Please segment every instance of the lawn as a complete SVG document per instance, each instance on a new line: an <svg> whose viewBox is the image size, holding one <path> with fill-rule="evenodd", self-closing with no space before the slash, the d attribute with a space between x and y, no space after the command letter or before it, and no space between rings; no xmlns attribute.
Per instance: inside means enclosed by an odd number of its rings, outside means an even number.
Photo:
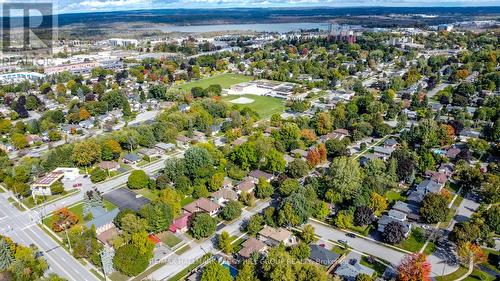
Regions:
<svg viewBox="0 0 500 281"><path fill-rule="evenodd" d="M364 255L361 259L361 260L360 264L364 265L374 270L375 270L376 274L378 277L382 276L385 271L387 266L386 266L377 260L371 261L366 257Z"/></svg>
<svg viewBox="0 0 500 281"><path fill-rule="evenodd" d="M438 276L434 279L437 281L453 281L464 275L466 272L467 274L468 269L464 267L460 267L460 268L456 270L456 271L450 274L442 276Z"/></svg>
<svg viewBox="0 0 500 281"><path fill-rule="evenodd" d="M66 191L66 190L61 193L61 194L46 196L36 196L38 202L36 203L40 204L44 204L48 202L58 200L62 198L78 192L80 191L77 189L71 189L73 190ZM30 196L20 200L30 209L37 206L32 196Z"/></svg>
<svg viewBox="0 0 500 281"><path fill-rule="evenodd" d="M168 232L164 232L157 235L160 240L166 245L171 248L175 246L181 242L182 240L175 235L171 233Z"/></svg>
<svg viewBox="0 0 500 281"><path fill-rule="evenodd" d="M151 201L155 201L158 197L158 193L155 191L148 188L144 188L142 189L135 190L133 191L139 194L140 194L146 198L150 199Z"/></svg>
<svg viewBox="0 0 500 281"><path fill-rule="evenodd" d="M268 118L277 113L282 113L285 109L284 103L282 99L272 97L255 95L232 95L228 96L225 96L221 99L230 103L230 101L243 97L255 100L251 103L245 104L238 104L238 106L243 107L248 107L253 110L257 112L261 118Z"/></svg>
<svg viewBox="0 0 500 281"><path fill-rule="evenodd" d="M404 200L404 198L401 194L401 192L396 191L392 190L385 192L385 196L389 202L390 203L400 200Z"/></svg>
<svg viewBox="0 0 500 281"><path fill-rule="evenodd" d="M186 83L179 86L181 90L189 91L192 87L199 87L206 88L211 85L220 85L224 89L230 88L232 85L253 80L252 76L247 76L239 74L235 74L225 73L227 74L222 74L202 79Z"/></svg>
<svg viewBox="0 0 500 281"><path fill-rule="evenodd" d="M183 207L188 204L194 201L194 198L190 197L191 196L188 196L184 197L181 201L181 206Z"/></svg>
<svg viewBox="0 0 500 281"><path fill-rule="evenodd" d="M147 280L146 277L166 264L164 263L157 263L141 273L132 279L132 281L136 281Z"/></svg>
<svg viewBox="0 0 500 281"><path fill-rule="evenodd" d="M212 254L210 253L208 253L204 255L204 256L192 263L180 272L168 280L169 281L175 281L180 280L187 275L193 270L199 266L204 262L211 258Z"/></svg>
<svg viewBox="0 0 500 281"><path fill-rule="evenodd" d="M415 235L415 231L412 231L409 237L398 244L395 246L397 246L408 251L414 252L418 252L422 248L425 243L425 239L423 239Z"/></svg>
<svg viewBox="0 0 500 281"><path fill-rule="evenodd" d="M495 278L496 277L489 274L478 269L474 269L472 273L465 279L463 280L468 281L489 281L498 280Z"/></svg>
<svg viewBox="0 0 500 281"><path fill-rule="evenodd" d="M181 255L191 249L191 247L190 246L186 244L187 245L182 246L174 252L176 253L174 254Z"/></svg>
<svg viewBox="0 0 500 281"><path fill-rule="evenodd" d="M126 281L130 279L131 278L117 271L114 272L108 276L110 280L115 281Z"/></svg>

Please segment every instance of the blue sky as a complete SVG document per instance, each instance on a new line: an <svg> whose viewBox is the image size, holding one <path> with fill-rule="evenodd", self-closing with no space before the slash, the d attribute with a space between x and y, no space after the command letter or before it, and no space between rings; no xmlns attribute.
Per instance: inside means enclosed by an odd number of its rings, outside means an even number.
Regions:
<svg viewBox="0 0 500 281"><path fill-rule="evenodd" d="M125 10L144 9L173 8L218 8L241 7L249 8L252 7L299 7L330 6L335 7L376 6L409 6L413 7L430 6L499 6L500 0L401 0L57 0L58 4L58 13Z"/></svg>

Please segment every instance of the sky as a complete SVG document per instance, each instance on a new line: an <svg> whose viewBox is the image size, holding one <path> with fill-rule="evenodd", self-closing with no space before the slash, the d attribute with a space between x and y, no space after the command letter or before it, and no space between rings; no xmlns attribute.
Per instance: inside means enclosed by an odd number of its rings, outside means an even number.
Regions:
<svg viewBox="0 0 500 281"><path fill-rule="evenodd" d="M55 0L57 3L57 13L92 12L107 11L147 9L173 8L231 8L235 7L252 8L279 7L312 7L319 6L342 7L385 6L396 7L394 6L411 7L450 6L496 6L500 5L500 0L401 0Z"/></svg>

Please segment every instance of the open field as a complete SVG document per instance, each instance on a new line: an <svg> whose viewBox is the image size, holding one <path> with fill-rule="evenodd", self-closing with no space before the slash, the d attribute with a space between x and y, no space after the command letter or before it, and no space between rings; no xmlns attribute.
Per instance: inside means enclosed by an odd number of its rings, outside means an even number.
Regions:
<svg viewBox="0 0 500 281"><path fill-rule="evenodd" d="M267 118L271 117L274 113L282 113L285 108L283 100L276 98L266 96L250 95L232 95L228 96L224 96L222 99L232 104L231 101L234 100L239 99L243 97L248 99L255 100L251 103L239 105L241 107L248 107L253 110L257 112L261 118Z"/></svg>
<svg viewBox="0 0 500 281"><path fill-rule="evenodd" d="M211 85L218 84L224 89L228 88L235 84L251 81L253 79L252 77L239 74L233 74L225 73L227 74L222 74L207 78L202 79L179 85L179 89L187 91L194 87L199 87L206 88Z"/></svg>

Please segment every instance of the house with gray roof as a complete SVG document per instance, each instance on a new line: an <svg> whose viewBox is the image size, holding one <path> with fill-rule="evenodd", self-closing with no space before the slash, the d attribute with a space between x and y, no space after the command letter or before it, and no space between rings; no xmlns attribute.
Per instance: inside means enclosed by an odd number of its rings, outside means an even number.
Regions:
<svg viewBox="0 0 500 281"><path fill-rule="evenodd" d="M95 227L97 235L101 233L114 227L113 221L116 216L117 216L119 212L118 208L112 209L114 210L108 211L102 207L95 207L90 209L90 213L91 213L93 218L92 220L85 223L88 228L91 228L92 224Z"/></svg>
<svg viewBox="0 0 500 281"><path fill-rule="evenodd" d="M397 201L392 208L392 210L396 210L400 212L405 213L408 219L416 221L420 221L419 207L415 205L406 203L401 201Z"/></svg>
<svg viewBox="0 0 500 281"><path fill-rule="evenodd" d="M386 225L392 222L396 222L402 225L403 227L404 236L407 237L410 233L412 224L406 221L402 221L400 220L387 215L383 215L378 221L378 231L382 233L384 232L385 228Z"/></svg>
<svg viewBox="0 0 500 281"><path fill-rule="evenodd" d="M443 186L443 184L441 184L432 180L424 180L416 187L416 191L424 195L428 193L439 193L441 190Z"/></svg>
<svg viewBox="0 0 500 281"><path fill-rule="evenodd" d="M360 264L358 259L351 259L341 262L340 264L336 269L334 273L341 278L346 281L355 281L357 276L361 274L365 274L366 275L371 276L374 274L374 270L368 267L361 264Z"/></svg>
<svg viewBox="0 0 500 281"><path fill-rule="evenodd" d="M309 259L312 261L325 266L329 267L336 261L340 258L340 255L322 247L316 244L312 244L308 247L310 247L310 254Z"/></svg>
<svg viewBox="0 0 500 281"><path fill-rule="evenodd" d="M136 164L141 161L141 159L137 154L133 153L129 153L125 155L123 159L125 163L130 164Z"/></svg>

